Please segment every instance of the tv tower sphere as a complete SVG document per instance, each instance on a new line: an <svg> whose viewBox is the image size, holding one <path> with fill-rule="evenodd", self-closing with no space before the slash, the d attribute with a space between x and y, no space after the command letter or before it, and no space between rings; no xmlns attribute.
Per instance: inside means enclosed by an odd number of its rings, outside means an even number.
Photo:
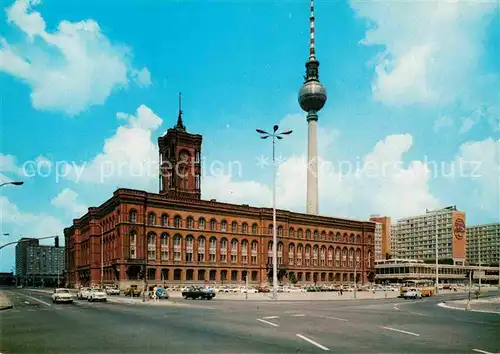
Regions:
<svg viewBox="0 0 500 354"><path fill-rule="evenodd" d="M318 80L314 79L310 79L304 83L299 92L299 97L298 99L300 107L306 112L310 112L313 111L317 112L322 109L326 102L327 98L327 94L326 90L322 84Z"/></svg>

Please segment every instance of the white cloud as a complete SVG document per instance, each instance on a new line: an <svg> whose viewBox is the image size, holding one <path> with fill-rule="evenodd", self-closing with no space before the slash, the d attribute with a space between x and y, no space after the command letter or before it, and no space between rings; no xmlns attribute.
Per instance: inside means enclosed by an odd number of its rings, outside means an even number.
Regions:
<svg viewBox="0 0 500 354"><path fill-rule="evenodd" d="M437 133L444 128L448 127L453 126L453 120L447 116L442 116L436 120L433 127L435 132Z"/></svg>
<svg viewBox="0 0 500 354"><path fill-rule="evenodd" d="M374 98L390 105L400 105L424 103L444 103L470 90L471 83L475 78L478 63L484 49L482 44L486 29L489 24L488 15L494 13L496 6L494 2L488 3L437 1L416 2L400 1L381 2L377 1L361 1L351 0L351 6L358 15L369 20L371 26L361 44L372 46L382 46L383 50L375 60L376 74L372 86Z"/></svg>
<svg viewBox="0 0 500 354"><path fill-rule="evenodd" d="M77 218L83 216L87 211L87 207L83 204L79 203L77 200L78 194L70 188L65 188L54 198L52 199L51 204L56 207L60 208L66 211L67 214L73 218Z"/></svg>
<svg viewBox="0 0 500 354"><path fill-rule="evenodd" d="M91 160L80 165L69 167L67 171L67 178L76 182L91 183L103 183L109 185L151 190L152 185L157 184L158 172L158 152L157 143L152 140L152 133L162 125L162 119L146 106L142 105L137 108L135 116L120 112L116 115L118 119L123 120L127 123L119 127L113 136L104 141L103 151Z"/></svg>
<svg viewBox="0 0 500 354"><path fill-rule="evenodd" d="M142 86L148 86L151 82L150 73L146 68L139 70L133 68L130 63L130 50L126 47L112 44L102 32L98 24L93 19L77 22L61 21L54 32L47 32L45 20L39 12L32 11L31 7L38 4L38 1L28 0L19 0L7 9L7 20L27 35L27 42L13 45L0 38L0 69L24 81L32 87L31 97L33 106L37 109L62 111L70 115L76 115L90 106L103 104L113 90L126 87L130 76Z"/></svg>
<svg viewBox="0 0 500 354"><path fill-rule="evenodd" d="M461 145L454 163L455 177L465 178L472 181L475 190L468 191L474 203L482 209L494 216L500 215L500 191L499 187L500 171L500 139L495 141L492 137L481 141L470 141Z"/></svg>
<svg viewBox="0 0 500 354"><path fill-rule="evenodd" d="M20 175L22 174L22 170L17 166L17 161L16 157L12 155L8 155L0 153L0 172L7 173L12 173L16 175Z"/></svg>

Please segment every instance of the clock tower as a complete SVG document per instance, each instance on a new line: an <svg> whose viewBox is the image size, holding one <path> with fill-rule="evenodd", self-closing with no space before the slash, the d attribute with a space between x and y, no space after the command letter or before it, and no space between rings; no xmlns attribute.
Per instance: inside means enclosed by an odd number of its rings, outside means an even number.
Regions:
<svg viewBox="0 0 500 354"><path fill-rule="evenodd" d="M158 138L159 152L159 193L175 198L184 198L201 199L201 152L202 136L198 134L194 134L188 133L182 119L181 100L181 94L179 94L179 110L177 124L172 128L168 129L166 135Z"/></svg>

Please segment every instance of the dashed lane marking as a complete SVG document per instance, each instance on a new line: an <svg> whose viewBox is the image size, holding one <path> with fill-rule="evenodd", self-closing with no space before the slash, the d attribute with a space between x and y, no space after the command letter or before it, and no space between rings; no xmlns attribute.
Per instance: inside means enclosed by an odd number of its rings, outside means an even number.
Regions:
<svg viewBox="0 0 500 354"><path fill-rule="evenodd" d="M394 328L390 327L381 326L381 328L388 330L393 331L410 335L417 336L417 337L420 336L419 334L407 331Z"/></svg>
<svg viewBox="0 0 500 354"><path fill-rule="evenodd" d="M42 300L36 298L32 296L26 294L22 294L22 295L27 297L38 302L50 307L52 305Z"/></svg>
<svg viewBox="0 0 500 354"><path fill-rule="evenodd" d="M256 320L270 325L275 327L279 327L279 325L265 320L263 319L258 319Z"/></svg>
<svg viewBox="0 0 500 354"><path fill-rule="evenodd" d="M296 334L296 336L308 342L325 351L329 351L330 349L318 343L313 340L306 337L300 334Z"/></svg>
<svg viewBox="0 0 500 354"><path fill-rule="evenodd" d="M484 354L494 354L494 353L478 349L472 349L473 351Z"/></svg>
<svg viewBox="0 0 500 354"><path fill-rule="evenodd" d="M318 316L322 318L337 320L340 321L348 322L348 320L346 319L336 317L328 316Z"/></svg>
<svg viewBox="0 0 500 354"><path fill-rule="evenodd" d="M269 316L265 317L261 317L264 319L276 319L280 317L278 316Z"/></svg>
<svg viewBox="0 0 500 354"><path fill-rule="evenodd" d="M306 315L304 314L295 314L297 315L292 315L292 317L303 317Z"/></svg>

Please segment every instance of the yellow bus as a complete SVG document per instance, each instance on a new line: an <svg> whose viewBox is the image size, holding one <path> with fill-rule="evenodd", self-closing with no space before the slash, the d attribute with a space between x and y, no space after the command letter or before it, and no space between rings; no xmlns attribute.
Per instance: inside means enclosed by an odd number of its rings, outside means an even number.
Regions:
<svg viewBox="0 0 500 354"><path fill-rule="evenodd" d="M411 289L418 289L423 297L427 297L434 296L435 294L435 289L434 284L432 281L422 280L408 280L410 281L406 281L400 289L400 296L403 297L405 293Z"/></svg>

